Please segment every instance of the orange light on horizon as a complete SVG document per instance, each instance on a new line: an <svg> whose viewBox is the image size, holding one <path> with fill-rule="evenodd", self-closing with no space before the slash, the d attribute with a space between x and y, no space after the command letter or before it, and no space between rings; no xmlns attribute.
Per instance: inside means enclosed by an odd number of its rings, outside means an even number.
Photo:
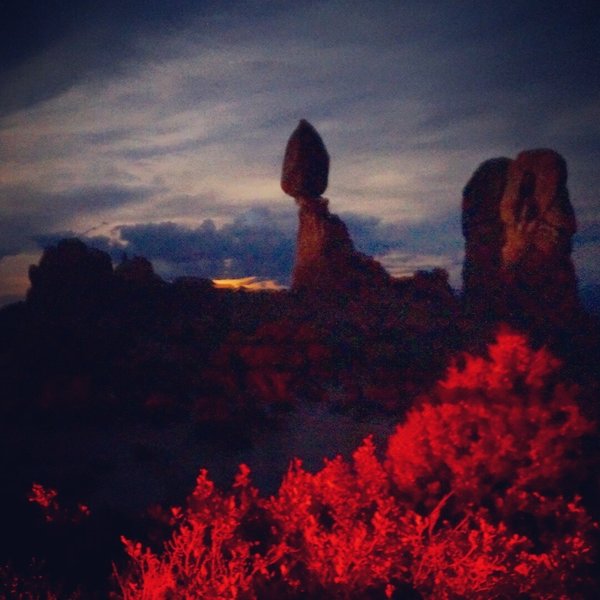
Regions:
<svg viewBox="0 0 600 600"><path fill-rule="evenodd" d="M255 276L247 276L249 277L225 279L213 279L212 282L217 289L242 289L248 291L277 291L286 288L273 280L260 280Z"/></svg>

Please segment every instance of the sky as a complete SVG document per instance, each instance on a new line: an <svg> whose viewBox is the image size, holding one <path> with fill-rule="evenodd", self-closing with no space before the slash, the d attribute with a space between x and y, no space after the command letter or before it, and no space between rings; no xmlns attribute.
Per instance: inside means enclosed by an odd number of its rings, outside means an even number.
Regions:
<svg viewBox="0 0 600 600"><path fill-rule="evenodd" d="M600 5L587 1L486 1L372 0L274 1L108 0L0 0L0 305L21 298L28 287L27 268L38 261L43 248L64 237L76 236L119 259L122 254L146 256L165 279L186 275L220 278L253 276L289 284L297 225L296 207L278 186L285 142L302 117L310 121L320 133L332 158L327 196L332 210L344 219L359 250L377 256L395 276L435 267L447 268L454 287L460 288L464 245L460 225L461 191L481 161L500 156L514 157L523 149L550 147L564 155L569 167L568 185L580 228L574 240L574 259L581 286L600 285Z"/></svg>

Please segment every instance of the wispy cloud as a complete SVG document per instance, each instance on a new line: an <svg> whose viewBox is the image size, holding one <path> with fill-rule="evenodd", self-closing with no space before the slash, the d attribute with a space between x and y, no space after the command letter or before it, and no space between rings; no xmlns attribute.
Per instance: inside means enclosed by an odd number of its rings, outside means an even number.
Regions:
<svg viewBox="0 0 600 600"><path fill-rule="evenodd" d="M47 192L22 186L0 188L0 257L14 255L33 250L36 246L34 240L40 234L69 229L78 233L82 233L91 228L103 223L108 226L108 216L115 210L122 211L143 202L146 197L152 193L152 189L137 187L126 187L110 186L77 188L61 193ZM88 223L78 223L77 214L88 214Z"/></svg>

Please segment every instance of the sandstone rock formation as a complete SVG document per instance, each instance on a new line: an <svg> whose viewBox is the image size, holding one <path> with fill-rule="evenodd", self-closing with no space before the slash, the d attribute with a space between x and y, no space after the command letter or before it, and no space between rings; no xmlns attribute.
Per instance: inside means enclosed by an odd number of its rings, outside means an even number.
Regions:
<svg viewBox="0 0 600 600"><path fill-rule="evenodd" d="M559 324L569 316L578 313L577 283L571 258L572 238L576 230L576 221L566 185L567 171L565 160L553 150L538 149L520 153L515 160L501 158L485 162L477 170L465 188L463 196L463 231L466 241L466 254L463 274L465 299L469 310L480 316L495 318L511 318L530 321L537 324Z"/></svg>
<svg viewBox="0 0 600 600"><path fill-rule="evenodd" d="M107 253L88 247L77 238L60 240L57 245L46 248L38 265L32 265L29 270L30 288L27 295L28 302L32 305L43 306L49 310L70 310L96 306L107 299L112 284L113 269L110 257Z"/></svg>
<svg viewBox="0 0 600 600"><path fill-rule="evenodd" d="M302 119L288 141L283 162L281 185L284 192L295 198L299 208L299 225L295 263L292 278L292 290L332 294L343 293L365 286L389 285L391 278L379 263L356 251L345 225L339 217L329 212L327 199L321 197L327 186L329 166L329 157L321 137L310 123Z"/></svg>
<svg viewBox="0 0 600 600"><path fill-rule="evenodd" d="M164 282L154 271L152 263L144 257L137 256L130 258L125 257L122 261L116 268L114 272L116 278L131 284L142 287L149 287L162 285Z"/></svg>
<svg viewBox="0 0 600 600"><path fill-rule="evenodd" d="M462 226L465 239L465 256L463 268L463 291L468 310L473 313L482 316L492 316L499 312L503 302L502 298L504 289L501 276L501 266L502 248L504 244L504 230L500 216L500 203L506 184L508 170L511 160L507 158L497 158L486 161L480 165L464 188L462 210Z"/></svg>

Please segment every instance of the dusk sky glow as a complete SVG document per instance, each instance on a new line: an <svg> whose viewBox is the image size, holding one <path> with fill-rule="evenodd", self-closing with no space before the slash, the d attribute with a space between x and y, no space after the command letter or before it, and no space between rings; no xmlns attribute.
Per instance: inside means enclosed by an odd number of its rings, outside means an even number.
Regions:
<svg viewBox="0 0 600 600"><path fill-rule="evenodd" d="M568 186L579 224L574 256L581 285L600 284L600 7L584 1L474 2L386 1L211 2L135 0L123 7L118 0L40 3L8 0L0 8L0 304L22 297L27 287L27 266L37 261L44 245L73 234L117 256L123 251L148 257L162 276L195 275L216 278L252 276L288 284L295 236L296 206L279 188L281 162L287 139L301 118L307 118L321 134L332 160L327 198L347 224L359 250L378 256L391 273L402 274L420 268L445 267L459 288L464 244L459 224L462 189L481 161L498 156L512 157L527 148L550 147L564 155L569 168Z"/></svg>

